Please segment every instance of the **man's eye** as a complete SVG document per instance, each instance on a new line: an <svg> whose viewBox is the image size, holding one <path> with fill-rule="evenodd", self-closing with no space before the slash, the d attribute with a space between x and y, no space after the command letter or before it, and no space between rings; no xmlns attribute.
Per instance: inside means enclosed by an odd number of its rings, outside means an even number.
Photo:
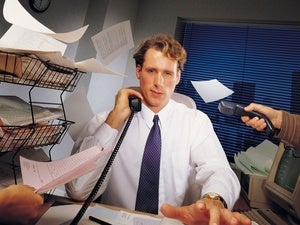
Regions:
<svg viewBox="0 0 300 225"><path fill-rule="evenodd" d="M171 72L166 72L165 75L169 76L173 76L173 73Z"/></svg>

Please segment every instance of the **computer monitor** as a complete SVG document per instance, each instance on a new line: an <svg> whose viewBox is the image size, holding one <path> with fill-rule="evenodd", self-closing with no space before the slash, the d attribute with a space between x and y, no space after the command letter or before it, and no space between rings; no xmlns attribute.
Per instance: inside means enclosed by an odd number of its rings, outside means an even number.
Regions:
<svg viewBox="0 0 300 225"><path fill-rule="evenodd" d="M299 224L300 218L300 154L300 150L297 150L290 146L286 146L282 143L280 143L279 147L269 174L266 181L265 186L267 195L270 199L272 201L282 209L283 209L288 218L291 222L291 224Z"/></svg>

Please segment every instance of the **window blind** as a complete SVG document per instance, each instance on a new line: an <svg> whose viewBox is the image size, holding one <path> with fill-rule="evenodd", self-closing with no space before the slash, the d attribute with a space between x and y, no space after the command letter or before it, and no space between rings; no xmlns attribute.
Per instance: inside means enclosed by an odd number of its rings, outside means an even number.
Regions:
<svg viewBox="0 0 300 225"><path fill-rule="evenodd" d="M300 113L300 26L280 23L250 22L231 22L192 21L179 19L175 37L180 41L187 51L187 61L182 74L180 83L176 86L176 91L187 95L194 99L198 109L206 113L210 118L227 156L231 160L235 153L246 150L251 146L255 146L268 137L262 132L258 132L241 122L240 117L223 115L218 110L218 102L205 103L198 94L192 85L190 81L201 81L213 79L217 79L223 84L234 91L234 94L225 99L246 105L251 102L259 103L294 113ZM277 145L279 141L275 138L268 138Z"/></svg>

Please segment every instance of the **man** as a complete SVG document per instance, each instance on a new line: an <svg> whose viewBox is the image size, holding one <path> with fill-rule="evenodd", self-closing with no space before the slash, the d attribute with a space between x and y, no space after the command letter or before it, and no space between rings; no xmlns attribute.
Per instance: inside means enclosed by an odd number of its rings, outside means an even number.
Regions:
<svg viewBox="0 0 300 225"><path fill-rule="evenodd" d="M151 39L145 41L139 48L134 56L136 63L136 75L140 83L140 92L132 89L121 89L116 96L114 108L109 112L99 114L95 116L83 131L74 146L73 153L83 150L96 143L100 148L106 148L114 146L131 112L128 101L129 96L136 96L142 100L142 110L134 115L133 119L110 171L109 178L99 192L98 196L104 191L101 199L102 203L138 210L140 182L146 177L139 177L142 170L142 160L148 135L153 125L152 120L158 115L158 121L161 134L161 153L159 167L158 203L151 204L159 209L151 213L163 213L167 216L179 219L187 224L250 224L250 220L244 216L230 211L239 196L240 188L239 181L229 165L225 154L208 117L200 111L188 108L184 105L170 99L176 86L179 82L186 58L186 53L184 49L177 41L166 35L159 35ZM69 196L78 200L84 200L89 194L101 172L101 168L90 173L67 184L66 189ZM153 189L144 192L145 197L150 198L150 193ZM158 211L162 205L162 212ZM188 204L189 206L181 207Z"/></svg>
<svg viewBox="0 0 300 225"><path fill-rule="evenodd" d="M40 195L35 193L33 188L26 185L20 185L12 185L6 188L0 190L0 224L12 224L16 225L20 224L25 225L31 224L33 220L37 218L39 211L43 204L43 199Z"/></svg>
<svg viewBox="0 0 300 225"><path fill-rule="evenodd" d="M252 103L245 107L245 111L256 111L262 113L270 119L274 126L279 131L276 135L276 137L281 139L289 144L293 145L296 149L300 149L300 115L292 114L282 110L277 110L267 106L254 103ZM264 119L259 119L257 116L251 119L246 116L240 117L244 123L248 126L250 126L255 129L259 131L263 131L266 126Z"/></svg>

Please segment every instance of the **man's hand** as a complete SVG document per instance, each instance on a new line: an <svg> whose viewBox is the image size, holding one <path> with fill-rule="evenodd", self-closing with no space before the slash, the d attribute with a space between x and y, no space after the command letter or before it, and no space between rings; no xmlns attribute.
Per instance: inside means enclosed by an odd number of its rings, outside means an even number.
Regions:
<svg viewBox="0 0 300 225"><path fill-rule="evenodd" d="M115 104L114 108L110 113L108 117L105 122L110 126L115 129L120 130L122 127L126 119L130 116L131 112L131 110L129 104L129 97L131 96L135 96L141 99L143 99L141 93L135 90L131 89L120 89L117 94L115 100Z"/></svg>
<svg viewBox="0 0 300 225"><path fill-rule="evenodd" d="M43 204L43 199L40 195L35 193L33 188L29 186L25 185L12 185L4 189L0 190L0 221L5 222L11 224L30 224L30 221L34 219L38 216L39 211Z"/></svg>
<svg viewBox="0 0 300 225"><path fill-rule="evenodd" d="M175 207L168 204L164 204L160 209L164 216L175 219L179 220L183 223L187 225L251 225L251 220L244 215L237 212L233 212L229 210L224 208L221 202L215 200L209 199L204 198L189 206Z"/></svg>

